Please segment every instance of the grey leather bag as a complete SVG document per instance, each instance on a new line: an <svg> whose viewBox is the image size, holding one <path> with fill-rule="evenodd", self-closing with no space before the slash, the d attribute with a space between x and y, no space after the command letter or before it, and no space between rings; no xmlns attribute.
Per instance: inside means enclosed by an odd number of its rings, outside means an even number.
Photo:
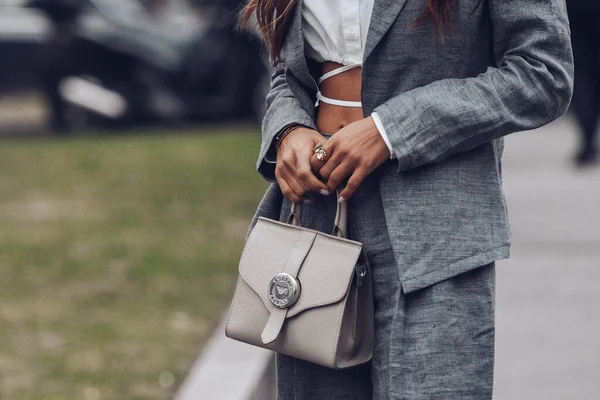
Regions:
<svg viewBox="0 0 600 400"><path fill-rule="evenodd" d="M301 227L301 206L294 205L287 224L260 216L248 238L239 265L239 275L226 326L226 335L233 339L288 355L324 366L338 369L351 367L368 361L372 358L373 340L373 305L371 272L361 243L347 239L347 206L343 201L338 206L332 235Z"/></svg>

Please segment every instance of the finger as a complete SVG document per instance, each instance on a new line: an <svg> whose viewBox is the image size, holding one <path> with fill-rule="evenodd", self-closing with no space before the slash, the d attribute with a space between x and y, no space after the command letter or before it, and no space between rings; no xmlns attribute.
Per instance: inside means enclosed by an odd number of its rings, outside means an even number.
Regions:
<svg viewBox="0 0 600 400"><path fill-rule="evenodd" d="M322 160L319 159L313 149L313 154L310 161L312 170L316 175L318 172L326 162L333 155L335 142L332 142L331 139L326 142L322 144L326 155L326 159Z"/></svg>
<svg viewBox="0 0 600 400"><path fill-rule="evenodd" d="M347 183L344 189L342 190L338 199L340 201L348 200L349 198L353 196L356 191L367 176L368 172L362 168L357 168L354 172L350 178L349 178Z"/></svg>
<svg viewBox="0 0 600 400"><path fill-rule="evenodd" d="M302 185L298 182L297 177L292 174L288 174L284 172L282 175L283 177L286 181L292 191L300 198L305 199L306 190L302 187Z"/></svg>
<svg viewBox="0 0 600 400"><path fill-rule="evenodd" d="M285 177L292 188L298 195L303 196L307 193L311 191L304 178L307 174L305 172L301 172L297 170L295 170Z"/></svg>
<svg viewBox="0 0 600 400"><path fill-rule="evenodd" d="M280 176L286 181L288 185L298 196L302 197L306 191L302 186L298 184L296 177L295 177L297 168L296 165L297 160L295 152L290 152L281 157L280 164L278 164L278 168Z"/></svg>
<svg viewBox="0 0 600 400"><path fill-rule="evenodd" d="M290 183L290 178L288 170L286 169L284 165L278 165L275 171L275 175L278 182L281 190L285 197L295 203L303 202L304 198L300 194L295 191L293 187Z"/></svg>
<svg viewBox="0 0 600 400"><path fill-rule="evenodd" d="M315 153L314 153L310 159L310 164L313 174L318 175L319 175L319 171L322 167L324 165L324 161L318 160Z"/></svg>
<svg viewBox="0 0 600 400"><path fill-rule="evenodd" d="M348 162L342 162L331 174L327 182L327 186L330 192L332 192L338 188L345 178L351 174L354 169L354 165Z"/></svg>
<svg viewBox="0 0 600 400"><path fill-rule="evenodd" d="M325 163L325 160L319 160L316 153L313 153L310 159L310 163L311 169L315 175L317 175L322 167Z"/></svg>
<svg viewBox="0 0 600 400"><path fill-rule="evenodd" d="M333 157L326 162L324 164L320 169L319 171L319 175L323 181L328 181L334 169L335 169L340 165L342 161L342 157L337 156L339 157Z"/></svg>
<svg viewBox="0 0 600 400"><path fill-rule="evenodd" d="M306 191L307 192L313 191L314 192L318 192L324 195L328 195L329 193L328 189L325 183L321 181L317 178L313 172L310 167L310 163L308 159L304 159L303 161L299 161L299 165L297 169L297 174L296 176L299 182Z"/></svg>
<svg viewBox="0 0 600 400"><path fill-rule="evenodd" d="M283 179L278 180L279 185L282 192L285 197L294 203L301 203L306 199L300 196L294 191L290 185L287 180L282 178Z"/></svg>

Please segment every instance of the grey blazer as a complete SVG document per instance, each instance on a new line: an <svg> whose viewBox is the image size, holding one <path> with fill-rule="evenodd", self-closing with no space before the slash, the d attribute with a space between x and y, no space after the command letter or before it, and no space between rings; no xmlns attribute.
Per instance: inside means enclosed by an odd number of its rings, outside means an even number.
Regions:
<svg viewBox="0 0 600 400"><path fill-rule="evenodd" d="M375 110L379 114L397 157L392 168L382 168L380 188L388 230L401 276L404 291L408 293L472 269L509 256L511 235L501 183L501 159L504 135L539 127L562 115L570 103L573 85L573 62L565 0L459 0L452 17L453 31L446 31L442 39L430 22L416 28L411 25L424 9L424 0L375 0L363 60L361 99L365 117ZM274 164L265 160L275 134L287 124L295 122L315 128L315 112L316 74L305 57L300 12L303 0L297 0L281 54L281 61L275 66L267 99L267 111L262 124L262 144L256 169L269 181L275 182ZM272 184L256 214L277 218L282 197L277 184Z"/></svg>

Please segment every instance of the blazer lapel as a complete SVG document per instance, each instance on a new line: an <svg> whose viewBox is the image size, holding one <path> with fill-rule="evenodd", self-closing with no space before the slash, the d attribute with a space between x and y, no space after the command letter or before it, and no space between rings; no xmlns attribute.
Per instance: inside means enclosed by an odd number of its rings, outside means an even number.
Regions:
<svg viewBox="0 0 600 400"><path fill-rule="evenodd" d="M374 0L373 8L368 31L366 41L363 57L363 64L378 43L389 29L396 19L398 15L405 5L407 0Z"/></svg>
<svg viewBox="0 0 600 400"><path fill-rule="evenodd" d="M284 42L284 48L282 49L285 61L288 67L296 78L308 87L318 91L318 85L310 74L304 54L304 39L302 31L302 17L301 13L302 7L302 0L296 0L292 14L290 23L287 34L288 36Z"/></svg>

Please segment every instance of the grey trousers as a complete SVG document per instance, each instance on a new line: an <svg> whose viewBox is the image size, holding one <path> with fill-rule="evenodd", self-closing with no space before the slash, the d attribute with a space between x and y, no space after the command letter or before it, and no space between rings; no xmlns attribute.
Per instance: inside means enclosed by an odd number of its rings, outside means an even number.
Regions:
<svg viewBox="0 0 600 400"><path fill-rule="evenodd" d="M349 237L362 242L372 269L375 307L375 344L373 358L369 363L343 370L334 370L285 355L276 354L277 400L444 400L448 399L467 400L488 400L492 399L494 365L495 311L495 264L490 264L409 294L403 293L383 214L376 171L366 179L349 203ZM313 204L303 205L302 224L307 227L330 233L332 229L336 206L336 196L324 196L310 195ZM282 219L287 217L291 205L286 199L282 208Z"/></svg>

